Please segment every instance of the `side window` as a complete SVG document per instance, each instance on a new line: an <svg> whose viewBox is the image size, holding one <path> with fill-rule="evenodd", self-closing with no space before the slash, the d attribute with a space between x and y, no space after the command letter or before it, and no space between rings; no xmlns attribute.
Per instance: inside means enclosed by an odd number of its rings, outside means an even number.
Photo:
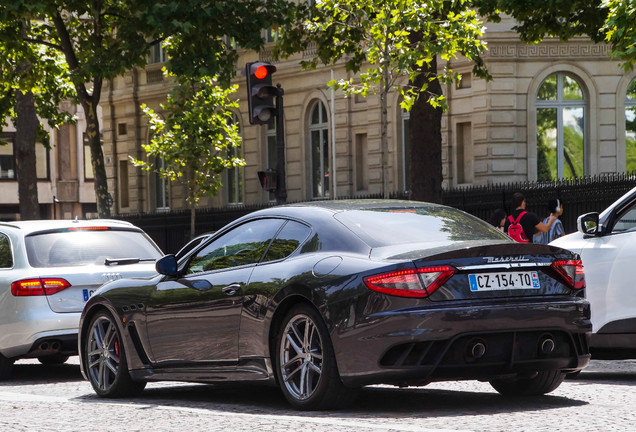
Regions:
<svg viewBox="0 0 636 432"><path fill-rule="evenodd" d="M614 225L612 232L622 232L630 230L636 228L636 204L632 204L631 208L630 206L623 214L622 213Z"/></svg>
<svg viewBox="0 0 636 432"><path fill-rule="evenodd" d="M284 227L276 238L272 243L263 261L266 262L282 259L292 254L304 241L311 232L310 228L302 224L290 220Z"/></svg>
<svg viewBox="0 0 636 432"><path fill-rule="evenodd" d="M0 268L13 268L13 259L11 247L11 244L7 236L3 234L0 234Z"/></svg>
<svg viewBox="0 0 636 432"><path fill-rule="evenodd" d="M240 225L212 242L197 253L187 265L186 274L190 274L258 263L270 242L285 221L278 219L261 219Z"/></svg>

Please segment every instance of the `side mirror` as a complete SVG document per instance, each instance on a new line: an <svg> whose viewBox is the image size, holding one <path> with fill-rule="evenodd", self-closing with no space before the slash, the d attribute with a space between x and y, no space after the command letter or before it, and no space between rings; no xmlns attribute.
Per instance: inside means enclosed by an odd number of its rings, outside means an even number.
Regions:
<svg viewBox="0 0 636 432"><path fill-rule="evenodd" d="M584 234L589 235L597 235L599 232L599 214L595 212L584 214L578 217L577 222L577 227L578 231Z"/></svg>
<svg viewBox="0 0 636 432"><path fill-rule="evenodd" d="M170 254L163 257L157 261L155 267L157 272L164 275L171 276L177 276L178 272L177 267L177 261L174 255Z"/></svg>

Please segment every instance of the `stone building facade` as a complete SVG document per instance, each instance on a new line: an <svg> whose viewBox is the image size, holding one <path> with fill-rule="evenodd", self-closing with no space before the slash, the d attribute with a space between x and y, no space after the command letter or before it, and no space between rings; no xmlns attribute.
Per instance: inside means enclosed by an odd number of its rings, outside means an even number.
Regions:
<svg viewBox="0 0 636 432"><path fill-rule="evenodd" d="M40 143L36 144L36 161L38 201L40 206L40 215L42 219L53 219L92 218L97 216L93 179L94 179L88 146L83 142L83 132L87 126L81 107L66 104L61 108L76 115L77 120L76 124L67 124L56 130L52 130L45 124L49 137L49 151ZM20 219L19 207L18 186L16 179L16 168L17 161L14 154L15 135L16 131L11 122L0 134L0 139L3 143L0 147L0 220L5 221Z"/></svg>
<svg viewBox="0 0 636 432"><path fill-rule="evenodd" d="M493 78L490 82L471 75L472 64L460 58L452 60L450 67L463 74L463 80L444 89L450 107L443 119L443 187L450 188L458 186L555 179L573 176L603 174L636 169L636 72L625 72L618 61L610 59L608 47L579 37L565 43L551 39L535 45L523 44L511 29L512 21L504 20L498 24L488 24L486 64ZM325 198L352 197L383 193L379 97L347 97L326 87L329 80L350 77L342 64L303 72L298 62L313 55L312 49L274 64L278 67L273 80L284 88L284 124L287 198L288 202ZM112 214L139 213L187 208L183 188L133 166L128 157L145 158L141 145L149 140L148 122L139 106L143 103L158 111L172 82L161 73L165 58L160 50L153 51L147 68L133 70L105 84L101 103L104 150L109 190L113 197ZM239 110L235 114L243 140L241 152L246 161L245 167L224 173L224 187L215 197L202 199L200 207L274 202L274 195L262 189L256 173L276 166L276 132L273 126L248 124L245 79L241 73L246 62L271 61L271 44L259 53L243 52L237 66ZM94 204L90 180L86 175L84 149L78 131L83 131L80 112L80 122L56 133L49 180L40 191L40 202L52 202L53 196L64 198L67 207L59 215L86 209L86 198ZM408 113L401 110L399 96L393 91L388 100L389 110L386 193L407 190L410 172L418 169L409 165ZM0 199L6 202L7 187Z"/></svg>

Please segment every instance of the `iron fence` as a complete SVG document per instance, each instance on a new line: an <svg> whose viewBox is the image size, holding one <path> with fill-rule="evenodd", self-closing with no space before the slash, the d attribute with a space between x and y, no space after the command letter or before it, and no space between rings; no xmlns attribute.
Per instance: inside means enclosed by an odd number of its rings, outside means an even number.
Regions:
<svg viewBox="0 0 636 432"><path fill-rule="evenodd" d="M629 190L636 186L636 176L630 173L587 177L549 182L526 182L454 188L442 191L442 203L462 210L486 220L495 209L501 208L510 214L510 202L513 192L522 192L526 198L528 210L535 212L541 219L548 215L547 203L554 198L558 198L563 204L564 212L561 217L566 233L576 231L576 219L581 214L593 211L601 211ZM167 253L176 253L190 238L190 210L179 211L117 215L116 218L128 221L142 228ZM240 217L253 211L275 205L274 204L234 205L222 208L196 208L195 235L216 231L225 225ZM408 199L408 192L394 192L389 196L394 199ZM382 198L381 194L338 198L371 199Z"/></svg>

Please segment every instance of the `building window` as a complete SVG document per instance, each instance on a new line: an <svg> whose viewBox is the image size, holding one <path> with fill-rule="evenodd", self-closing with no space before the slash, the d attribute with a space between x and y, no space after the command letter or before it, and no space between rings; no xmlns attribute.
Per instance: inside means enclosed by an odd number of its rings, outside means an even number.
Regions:
<svg viewBox="0 0 636 432"><path fill-rule="evenodd" d="M162 158L156 158L155 165L157 168L154 175L155 191L155 206L156 210L169 210L169 180L160 176L159 171L165 168L165 160Z"/></svg>
<svg viewBox="0 0 636 432"><path fill-rule="evenodd" d="M128 166L129 164L127 160L120 160L119 163L120 190L120 207L124 208L129 207L130 203L129 192L129 185Z"/></svg>
<svg viewBox="0 0 636 432"><path fill-rule="evenodd" d="M157 43L153 45L152 44L148 64L164 63L167 59L165 50L161 44L162 43Z"/></svg>
<svg viewBox="0 0 636 432"><path fill-rule="evenodd" d="M83 155L84 175L84 179L91 181L95 179L92 163L91 151L90 144L86 135L84 133L83 140Z"/></svg>
<svg viewBox="0 0 636 432"><path fill-rule="evenodd" d="M237 204L243 202L243 171L242 167L232 167L227 170L227 181L228 203ZM227 149L228 158L242 158L241 147L231 147ZM238 116L232 115L232 122L235 124L239 124Z"/></svg>
<svg viewBox="0 0 636 432"><path fill-rule="evenodd" d="M401 128L402 136L401 134L402 158L402 191L408 191L410 187L410 172L411 160L410 137L410 112L404 109L401 109Z"/></svg>
<svg viewBox="0 0 636 432"><path fill-rule="evenodd" d="M636 170L636 78L630 84L628 88L625 104L626 132L626 171L629 172Z"/></svg>
<svg viewBox="0 0 636 432"><path fill-rule="evenodd" d="M585 175L585 143L584 139L586 103L582 89L578 82L573 78L563 73L557 73L550 76L544 80L539 89L537 97L537 177L539 181L547 181L565 178L579 177Z"/></svg>
<svg viewBox="0 0 636 432"><path fill-rule="evenodd" d="M463 123L457 123L456 128L456 163L457 183L460 184L473 182L473 158L472 135L472 130L470 121Z"/></svg>
<svg viewBox="0 0 636 432"><path fill-rule="evenodd" d="M312 198L328 198L330 193L329 180L330 173L329 168L329 142L327 112L325 106L322 102L318 101L314 105L310 112L309 125L309 139L311 172Z"/></svg>
<svg viewBox="0 0 636 432"><path fill-rule="evenodd" d="M279 36L279 31L277 27L271 27L265 30L265 39L266 43L272 43L277 41Z"/></svg>
<svg viewBox="0 0 636 432"><path fill-rule="evenodd" d="M2 133L0 136L0 180L16 180L15 159L14 147L15 141L15 133ZM36 175L38 180L48 180L50 176L49 150L40 143L36 143L35 147L36 165Z"/></svg>
<svg viewBox="0 0 636 432"><path fill-rule="evenodd" d="M368 191L368 157L367 134L355 134L355 173L356 183L355 188L356 192L364 192Z"/></svg>
<svg viewBox="0 0 636 432"><path fill-rule="evenodd" d="M277 156L276 131L275 122L267 123L266 138L266 156L267 166L265 166L265 169L271 168L272 169L277 169ZM274 201L276 200L274 192L269 192L269 201Z"/></svg>

